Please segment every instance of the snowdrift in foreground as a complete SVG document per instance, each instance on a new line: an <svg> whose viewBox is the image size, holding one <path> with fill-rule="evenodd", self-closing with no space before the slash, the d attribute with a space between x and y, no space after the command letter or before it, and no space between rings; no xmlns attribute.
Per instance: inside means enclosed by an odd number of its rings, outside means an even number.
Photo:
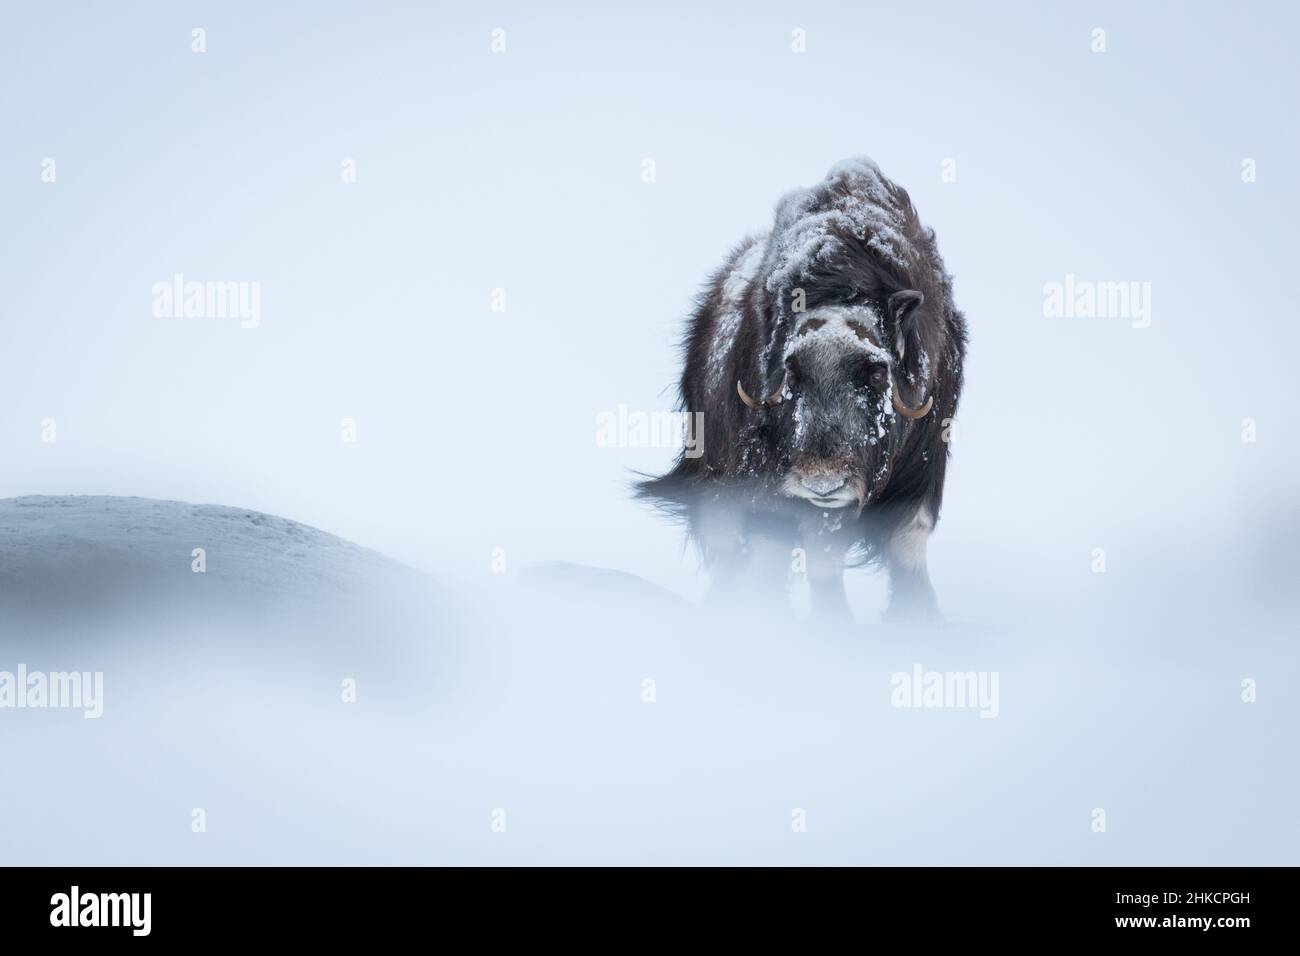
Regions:
<svg viewBox="0 0 1300 956"><path fill-rule="evenodd" d="M514 863L1261 864L1294 862L1300 843L1291 803L1297 772L1277 729L1297 726L1297 656L1286 616L1242 619L1223 606L1142 602L1129 593L1093 596L1090 614L1045 612L918 631L866 623L828 627L790 614L709 609L683 601L629 574L556 565L445 596L414 571L311 528L238 510L129 499L20 499L0 505L0 671L102 671L103 715L90 721L73 709L0 709L0 742L10 783L0 801L0 860L29 864ZM112 568L138 597L115 603L91 584ZM207 547L207 574L191 571L192 548ZM1258 682L1257 702L1242 701L1245 678Z"/></svg>
<svg viewBox="0 0 1300 956"><path fill-rule="evenodd" d="M142 598L202 600L209 594L224 604L262 603L268 599L311 601L350 593L365 585L412 586L420 576L411 569L333 535L280 517L225 506L109 496L29 496L0 500L0 607L14 608L77 604L85 610L87 603L125 597L140 606Z"/></svg>

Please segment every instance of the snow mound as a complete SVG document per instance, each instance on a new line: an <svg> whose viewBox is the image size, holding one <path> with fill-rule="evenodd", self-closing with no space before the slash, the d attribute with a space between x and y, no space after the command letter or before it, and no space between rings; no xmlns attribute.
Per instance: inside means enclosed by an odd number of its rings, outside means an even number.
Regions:
<svg viewBox="0 0 1300 956"><path fill-rule="evenodd" d="M110 604L128 604L134 608L171 602L244 606L277 603L309 606L383 589L417 590L429 584L425 576L378 553L307 525L251 510L215 505L131 497L95 496L26 496L0 500L0 610L55 608L100 613Z"/></svg>

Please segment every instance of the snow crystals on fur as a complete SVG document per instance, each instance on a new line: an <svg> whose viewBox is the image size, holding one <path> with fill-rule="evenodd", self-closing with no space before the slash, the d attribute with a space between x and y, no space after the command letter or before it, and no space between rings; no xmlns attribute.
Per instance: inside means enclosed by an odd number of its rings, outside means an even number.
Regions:
<svg viewBox="0 0 1300 956"><path fill-rule="evenodd" d="M842 161L832 167L824 181L816 186L790 192L779 203L773 235L774 261L765 285L770 292L777 293L797 282L834 254L843 235L851 235L866 241L867 245L884 260L901 268L906 267L906 214L875 163L864 156ZM830 196L827 208L812 212Z"/></svg>
<svg viewBox="0 0 1300 956"><path fill-rule="evenodd" d="M727 384L723 380L727 359L742 323L744 298L765 256L768 244L766 236L755 240L736 257L722 282L721 294L722 300L721 309L711 339L706 366L706 376L710 389L716 392Z"/></svg>

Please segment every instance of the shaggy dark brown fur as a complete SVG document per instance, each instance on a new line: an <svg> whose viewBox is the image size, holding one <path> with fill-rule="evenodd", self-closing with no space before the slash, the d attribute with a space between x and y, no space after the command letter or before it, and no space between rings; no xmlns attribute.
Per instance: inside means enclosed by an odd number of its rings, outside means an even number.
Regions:
<svg viewBox="0 0 1300 956"><path fill-rule="evenodd" d="M940 515L948 451L947 439L960 397L967 332L932 231L922 225L908 195L866 159L839 163L818 186L788 194L778 205L772 231L739 245L699 298L685 341L679 404L684 411L704 413L703 455L680 458L668 474L641 483L638 493L686 519L715 576L715 588L727 592L744 579L775 581L775 571L756 568L759 537L806 549L814 592L836 609L843 609L841 574L845 561L886 563L891 572L894 612L937 613L924 562L924 541ZM857 507L826 509L790 492L837 483L852 491ZM929 413L915 420L895 411L894 399L917 411L932 397ZM839 339L827 334L837 322L852 333ZM737 383L755 405L738 395Z"/></svg>

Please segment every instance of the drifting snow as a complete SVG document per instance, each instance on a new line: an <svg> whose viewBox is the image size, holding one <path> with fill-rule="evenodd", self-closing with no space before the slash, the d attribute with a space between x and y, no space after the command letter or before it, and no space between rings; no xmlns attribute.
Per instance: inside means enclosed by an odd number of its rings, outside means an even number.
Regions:
<svg viewBox="0 0 1300 956"><path fill-rule="evenodd" d="M103 671L103 717L85 721L79 711L0 709L0 744L14 781L4 794L0 855L7 863L64 865L720 863L743 864L1283 864L1295 860L1294 767L1276 756L1276 728L1296 725L1298 700L1273 678L1297 671L1293 616L1252 616L1227 603L1220 568L1192 561L1167 570L1116 531L1107 543L1137 575L1090 575L1086 563L962 525L941 526L934 574L945 607L963 624L917 629L885 628L863 587L876 578L850 576L858 622L827 623L799 617L780 586L763 585L728 607L699 606L629 574L553 564L521 579L482 571L478 584L456 590L457 607L420 599L422 575L326 533L249 511L134 499L21 499L4 503L2 596L12 598L36 583L52 598L15 615L0 602L0 670ZM86 600L85 575L127 560L137 586L180 567L200 589L169 605L139 590L127 604L69 618L61 611ZM997 676L997 708L900 706L897 681L916 672ZM191 544L209 542L208 575L190 572ZM1260 704L1241 702L1242 678L1260 678ZM246 600L258 582L279 595L276 604ZM1093 832L1094 808L1105 809L1108 832ZM195 809L205 811L205 832L192 830ZM1203 759L1189 759L1188 728ZM328 591L348 593L321 609Z"/></svg>

